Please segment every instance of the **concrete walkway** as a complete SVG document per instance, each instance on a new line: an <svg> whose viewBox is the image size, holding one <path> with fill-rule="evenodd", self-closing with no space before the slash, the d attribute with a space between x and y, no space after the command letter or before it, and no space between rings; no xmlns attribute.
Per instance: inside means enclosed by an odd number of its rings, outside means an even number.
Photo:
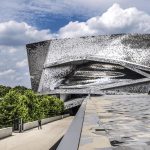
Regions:
<svg viewBox="0 0 150 150"><path fill-rule="evenodd" d="M73 119L73 117L67 117L69 118L64 118L64 119L53 122L50 123L42 126L42 130L38 130L37 128L21 133L12 133L14 134L10 137L0 140L0 150L49 150L51 146L53 146L64 134L68 128L70 124Z"/></svg>
<svg viewBox="0 0 150 150"><path fill-rule="evenodd" d="M150 95L144 94L136 94L132 95L107 95L99 97L92 97L91 100L92 101L94 106L95 106L95 111L98 115L99 119L99 126L100 128L104 128L111 143L114 150L150 150L150 99ZM98 135L102 134L102 131L97 131ZM94 146L96 145L95 143Z"/></svg>
<svg viewBox="0 0 150 150"><path fill-rule="evenodd" d="M108 137L107 136L105 129L99 124L99 118L96 109L97 106L93 103L93 97L90 97L92 98L87 100L87 101L85 113L83 125L82 130L80 141L79 148L79 150L112 150L110 142Z"/></svg>

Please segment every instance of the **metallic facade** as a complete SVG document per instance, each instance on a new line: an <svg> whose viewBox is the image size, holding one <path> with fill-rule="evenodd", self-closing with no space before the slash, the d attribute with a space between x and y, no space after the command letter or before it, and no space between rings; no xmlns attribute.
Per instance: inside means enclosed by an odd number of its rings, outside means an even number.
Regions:
<svg viewBox="0 0 150 150"><path fill-rule="evenodd" d="M82 93L80 94L91 93L96 94L110 91L129 92L133 92L142 93L150 91L150 34L118 34L116 35L111 35L93 36L76 38L62 39L55 39L41 42L37 43L28 44L27 49L31 79L32 87L35 91L42 93L47 93L52 94L59 93L63 94L64 93Z"/></svg>

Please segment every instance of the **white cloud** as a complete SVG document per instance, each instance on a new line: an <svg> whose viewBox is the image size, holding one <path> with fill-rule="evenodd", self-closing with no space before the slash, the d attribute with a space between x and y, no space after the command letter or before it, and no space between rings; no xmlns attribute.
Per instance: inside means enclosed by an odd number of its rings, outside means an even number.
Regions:
<svg viewBox="0 0 150 150"><path fill-rule="evenodd" d="M18 45L14 46L4 45L0 45L0 52L2 53L6 53L12 55L12 54L16 54L16 52L24 50L23 49L22 45L20 46L16 46ZM13 57L13 59L14 59L14 58Z"/></svg>
<svg viewBox="0 0 150 150"><path fill-rule="evenodd" d="M25 72L24 74L25 76L29 76L29 72Z"/></svg>
<svg viewBox="0 0 150 150"><path fill-rule="evenodd" d="M59 32L60 37L64 38L65 37L73 37L89 35L105 34L124 33L150 33L150 25L149 27L150 21L150 15L147 14L139 10L134 7L125 9L121 8L119 4L115 4L111 7L105 12L100 16L93 17L89 19L85 22L81 22L75 21L77 22L71 22L65 26L60 29Z"/></svg>
<svg viewBox="0 0 150 150"><path fill-rule="evenodd" d="M13 53L17 52L17 49L13 47L12 46L9 50L9 53Z"/></svg>
<svg viewBox="0 0 150 150"><path fill-rule="evenodd" d="M27 66L28 62L27 64L27 59L23 59L23 60L16 63L16 66L20 68Z"/></svg>
<svg viewBox="0 0 150 150"><path fill-rule="evenodd" d="M15 73L15 70L11 69L3 71L0 72L0 77L3 76L10 75Z"/></svg>
<svg viewBox="0 0 150 150"><path fill-rule="evenodd" d="M24 79L23 78L22 76L19 77L18 78L17 76L16 81L20 81L19 82Z"/></svg>
<svg viewBox="0 0 150 150"><path fill-rule="evenodd" d="M42 40L46 40L52 38L52 36L49 29L45 30L39 30L32 26L31 26L24 22L18 23L20 22L13 21L10 21L6 22L0 23L0 44L2 45L15 46L24 45L31 42L34 42Z"/></svg>

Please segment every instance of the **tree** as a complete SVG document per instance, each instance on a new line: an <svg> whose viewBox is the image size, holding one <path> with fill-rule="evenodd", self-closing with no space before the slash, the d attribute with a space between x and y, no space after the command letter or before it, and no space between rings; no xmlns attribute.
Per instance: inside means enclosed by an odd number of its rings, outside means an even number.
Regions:
<svg viewBox="0 0 150 150"><path fill-rule="evenodd" d="M22 86L16 86L12 89L18 92L19 93L23 94L27 91L25 90L28 90L26 87Z"/></svg>
<svg viewBox="0 0 150 150"><path fill-rule="evenodd" d="M27 105L29 114L30 120L36 120L42 117L42 113L43 113L40 108L40 102L37 95L31 90L27 90L26 92L25 90L25 96L26 96L28 100L26 104Z"/></svg>
<svg viewBox="0 0 150 150"><path fill-rule="evenodd" d="M44 118L48 117L49 115L49 110L50 108L48 96L38 96L38 98L40 102L40 107L41 113L42 113Z"/></svg>
<svg viewBox="0 0 150 150"><path fill-rule="evenodd" d="M21 118L25 121L28 121L28 109L25 104L27 100L27 98L23 95L22 95L19 93L13 90L10 90L9 93L6 94L1 102L1 107L0 111L1 117L1 121L3 126L11 126L14 120L17 119Z"/></svg>
<svg viewBox="0 0 150 150"><path fill-rule="evenodd" d="M64 109L64 105L63 101L62 101L56 97L48 96L50 109L49 110L49 116L59 115L59 114L63 113Z"/></svg>
<svg viewBox="0 0 150 150"><path fill-rule="evenodd" d="M11 88L12 87L8 87L1 85L0 86L0 97L4 97L9 91Z"/></svg>
<svg viewBox="0 0 150 150"><path fill-rule="evenodd" d="M56 97L51 96L47 96L47 95L45 96L39 96L40 106L41 112L45 113L44 114L44 117L49 117L57 115L62 114L64 110L64 105L63 101L62 101Z"/></svg>

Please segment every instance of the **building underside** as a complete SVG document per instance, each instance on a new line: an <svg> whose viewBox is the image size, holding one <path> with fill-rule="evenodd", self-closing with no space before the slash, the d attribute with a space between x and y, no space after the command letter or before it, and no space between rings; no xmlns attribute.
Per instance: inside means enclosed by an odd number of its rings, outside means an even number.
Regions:
<svg viewBox="0 0 150 150"><path fill-rule="evenodd" d="M147 93L150 89L150 34L120 34L118 35L111 35L99 36L83 37L71 39L57 39L40 42L36 43L28 44L27 49L29 65L31 80L32 89L41 93L42 94L47 94L60 95L60 98L66 101L76 98L80 98L88 94L93 94L100 95L107 94L128 93Z"/></svg>

